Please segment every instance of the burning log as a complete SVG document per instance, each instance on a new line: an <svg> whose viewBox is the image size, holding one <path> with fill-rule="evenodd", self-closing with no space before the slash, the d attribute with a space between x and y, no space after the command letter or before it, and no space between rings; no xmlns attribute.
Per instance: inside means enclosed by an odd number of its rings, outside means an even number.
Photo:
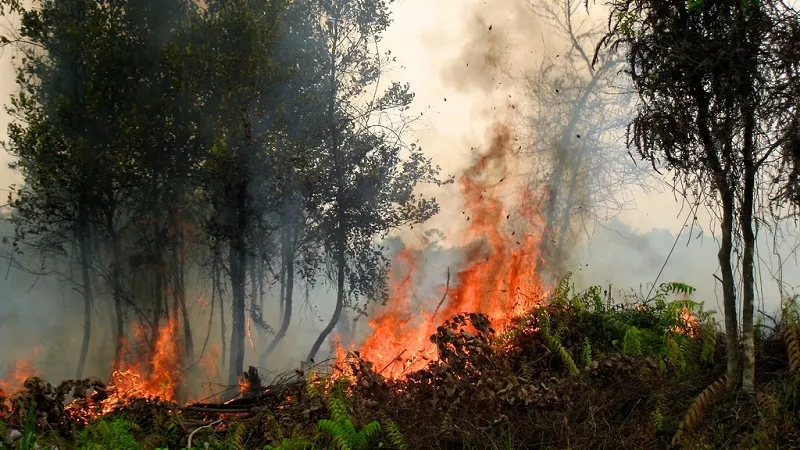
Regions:
<svg viewBox="0 0 800 450"><path fill-rule="evenodd" d="M248 371L244 373L240 385L241 394L245 398L249 398L256 397L262 390L262 385L261 380L256 368L252 366L249 366Z"/></svg>

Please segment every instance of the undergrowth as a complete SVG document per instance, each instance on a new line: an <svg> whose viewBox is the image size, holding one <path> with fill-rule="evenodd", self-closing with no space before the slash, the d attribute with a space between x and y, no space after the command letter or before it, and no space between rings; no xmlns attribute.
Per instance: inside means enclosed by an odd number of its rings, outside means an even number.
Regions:
<svg viewBox="0 0 800 450"><path fill-rule="evenodd" d="M796 298L787 300L775 326L761 326L757 341L758 393L753 400L724 390L724 337L719 333L712 313L692 297L695 289L682 283L665 283L655 288L653 295L622 302L613 300L610 288L594 287L578 293L567 276L555 289L549 301L520 318L498 335L482 314L461 314L446 320L431 339L437 346L440 358L402 380L387 379L354 354L345 363L346 375L333 380L322 374L308 373L279 399L266 401L242 418L225 417L218 423L203 427L189 425L175 411L175 405L155 405L146 403L113 413L88 425L48 426L36 409L46 409L23 395L15 401L17 417L7 413L0 425L3 438L18 430L14 444L3 442L0 447L19 449L57 447L61 450L110 448L126 450L186 449L192 433L192 448L222 450L254 449L423 449L670 448L800 448L800 310Z"/></svg>

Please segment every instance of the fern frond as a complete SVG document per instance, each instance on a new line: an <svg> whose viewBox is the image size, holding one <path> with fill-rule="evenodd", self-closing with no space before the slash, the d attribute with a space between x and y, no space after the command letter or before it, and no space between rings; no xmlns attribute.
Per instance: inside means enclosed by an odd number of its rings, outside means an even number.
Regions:
<svg viewBox="0 0 800 450"><path fill-rule="evenodd" d="M569 294L571 290L571 281L572 273L567 271L567 274L560 280L553 293L551 300L551 304L558 304L567 303L569 300Z"/></svg>
<svg viewBox="0 0 800 450"><path fill-rule="evenodd" d="M589 338L585 338L584 349L583 354L585 367L587 367L591 366L592 360L592 351L591 344Z"/></svg>
<svg viewBox="0 0 800 450"><path fill-rule="evenodd" d="M539 316L539 320L540 332L544 338L546 345L550 350L559 354L563 362L572 376L578 376L580 373L572 357L559 341L557 337L552 335L550 331L550 326L549 317L546 312L542 312Z"/></svg>
<svg viewBox="0 0 800 450"><path fill-rule="evenodd" d="M637 356L642 355L641 333L637 327L631 326L627 330L623 339L623 345L622 349L625 354L633 356Z"/></svg>
<svg viewBox="0 0 800 450"><path fill-rule="evenodd" d="M702 417L703 411L715 397L726 388L727 376L725 374L701 392L694 400L683 419L680 423L677 431L672 440L672 445L675 446L688 435L691 435L695 430L697 425Z"/></svg>
<svg viewBox="0 0 800 450"><path fill-rule="evenodd" d="M800 328L795 321L788 322L783 334L785 345L790 367L790 371L795 371L800 370Z"/></svg>
<svg viewBox="0 0 800 450"><path fill-rule="evenodd" d="M440 433L444 433L450 428L451 422L451 409L448 409L445 413L442 419L442 422L440 428Z"/></svg>
<svg viewBox="0 0 800 450"><path fill-rule="evenodd" d="M339 450L352 450L352 449L344 437L340 436L334 436L332 441L334 445L334 449L335 448Z"/></svg>
<svg viewBox="0 0 800 450"><path fill-rule="evenodd" d="M333 437L338 436L345 436L346 434L339 422L333 420L327 419L322 419L318 421L318 429L323 432L327 433Z"/></svg>
<svg viewBox="0 0 800 450"><path fill-rule="evenodd" d="M776 399L770 395L759 391L756 395L756 402L759 408L766 416L770 417L774 417L778 415L779 405Z"/></svg>
<svg viewBox="0 0 800 450"><path fill-rule="evenodd" d="M231 445L234 450L245 450L245 435L246 429L244 424L238 424L233 433L231 437Z"/></svg>
<svg viewBox="0 0 800 450"><path fill-rule="evenodd" d="M380 422L374 421L367 424L360 430L359 434L365 436L367 439L371 437L381 430Z"/></svg>
<svg viewBox="0 0 800 450"><path fill-rule="evenodd" d="M389 442L392 447L401 450L406 449L407 445L404 437L397 424L392 420L386 417L383 421L383 427L389 439Z"/></svg>

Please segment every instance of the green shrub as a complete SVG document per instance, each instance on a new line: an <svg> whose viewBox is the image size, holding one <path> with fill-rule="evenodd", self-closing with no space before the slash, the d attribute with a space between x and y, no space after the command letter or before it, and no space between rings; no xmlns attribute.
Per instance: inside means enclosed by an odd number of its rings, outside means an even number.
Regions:
<svg viewBox="0 0 800 450"><path fill-rule="evenodd" d="M80 450L104 450L108 449L123 450L140 450L141 446L132 435L132 431L136 429L136 425L131 422L121 419L114 419L110 421L105 419L101 419L78 433L77 441L77 445Z"/></svg>

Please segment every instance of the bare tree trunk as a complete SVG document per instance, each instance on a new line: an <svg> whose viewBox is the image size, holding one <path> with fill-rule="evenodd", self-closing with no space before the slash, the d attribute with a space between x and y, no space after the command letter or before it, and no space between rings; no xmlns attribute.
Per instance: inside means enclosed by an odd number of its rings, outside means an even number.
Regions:
<svg viewBox="0 0 800 450"><path fill-rule="evenodd" d="M282 246L280 273L280 285L279 308L279 312L280 318L284 316L285 307L284 300L285 302L286 282L286 261L283 255L283 248ZM283 247L283 241L282 244Z"/></svg>
<svg viewBox="0 0 800 450"><path fill-rule="evenodd" d="M86 221L82 218L86 215L82 213L78 225L78 235L80 254L80 260L83 286L84 310L84 328L76 375L76 379L82 379L88 354L89 346L91 337L92 313L92 293L90 271L91 258L90 235Z"/></svg>
<svg viewBox="0 0 800 450"><path fill-rule="evenodd" d="M184 260L184 253L185 249L183 233L179 231L176 237L178 241L173 248L173 254L175 270L175 292L180 308L183 324L185 351L185 357L187 361L191 361L194 356L194 346L190 320L186 303L184 276L185 267ZM176 228L181 225L175 224Z"/></svg>
<svg viewBox="0 0 800 450"><path fill-rule="evenodd" d="M614 64L608 60L604 65L597 70L581 95L571 109L569 121L562 131L557 148L557 159L548 183L550 193L545 208L546 225L543 238L544 245L551 251L554 237L552 233L555 227L555 223L558 210L568 207L559 208L558 201L561 194L562 186L568 170L571 141L575 134L575 130L585 109L589 98L596 88L604 72Z"/></svg>
<svg viewBox="0 0 800 450"><path fill-rule="evenodd" d="M237 200L235 208L236 230L231 238L230 249L230 275L233 299L230 361L228 381L230 385L238 385L238 379L244 372L243 367L245 351L246 326L245 319L245 286L247 269L244 233L246 229L246 186L239 186L236 192Z"/></svg>
<svg viewBox="0 0 800 450"><path fill-rule="evenodd" d="M220 319L221 339L222 351L221 355L222 361L226 361L227 349L227 337L225 317L224 298L221 284L220 269L220 256L218 247L214 246L213 251L212 274L212 288L216 290L219 301L220 309Z"/></svg>
<svg viewBox="0 0 800 450"><path fill-rule="evenodd" d="M566 238L569 233L570 226L572 222L572 204L575 198L575 193L577 189L579 170L584 156L583 149L576 149L575 159L571 168L572 170L567 198L562 208L562 218L558 238L558 243L555 249L555 255L554 262L557 266L560 271L565 263L562 259L564 257L566 242Z"/></svg>
<svg viewBox="0 0 800 450"><path fill-rule="evenodd" d="M720 187L720 192L723 211L723 217L721 225L722 233L721 245L718 254L718 258L721 270L723 289L723 301L725 317L727 364L727 381L729 389L734 389L738 387L740 379L738 331L734 277L731 259L733 246L733 226L734 196L727 187Z"/></svg>
<svg viewBox="0 0 800 450"><path fill-rule="evenodd" d="M259 260L259 266L258 272L259 280L258 301L259 309L263 315L264 308L265 286L264 280L265 274L265 262L262 256Z"/></svg>
<svg viewBox="0 0 800 450"><path fill-rule="evenodd" d="M260 310L257 303L260 278L258 274L258 251L256 251L256 255L252 258L251 258L249 267L251 283L250 300L250 312L251 324L257 320L263 320L263 315ZM261 338L263 332L262 327L257 325L256 327L259 337L259 343L263 342Z"/></svg>
<svg viewBox="0 0 800 450"><path fill-rule="evenodd" d="M238 384L238 378L243 372L246 330L245 329L245 291L244 287L246 264L244 254L239 245L231 245L230 252L230 262L231 282L233 298L233 309L230 352L230 361L228 381L229 386Z"/></svg>
<svg viewBox="0 0 800 450"><path fill-rule="evenodd" d="M285 278L285 293L283 288L285 297L282 302L282 318L280 327L276 335L267 348L260 356L259 364L266 368L268 359L271 354L286 335L291 320L292 312L292 303L294 272L294 251L292 231L289 225L284 225L282 229L281 246L282 266L286 270L282 270L282 274Z"/></svg>
<svg viewBox="0 0 800 450"><path fill-rule="evenodd" d="M164 305L165 286L164 281L164 269L160 230L160 220L157 216L154 220L152 254L152 266L154 297L154 312L153 331L151 346L154 346L157 338L157 333L160 328Z"/></svg>
<svg viewBox="0 0 800 450"><path fill-rule="evenodd" d="M165 294L165 283L163 270L164 269L159 252L156 257L155 266L153 271L154 281L154 294L155 298L154 313L154 327L151 345L155 345L157 337L158 330L160 330L162 317L166 304L164 296ZM160 248L155 251L160 252Z"/></svg>
<svg viewBox="0 0 800 450"><path fill-rule="evenodd" d="M336 243L337 285L337 299L335 309L330 321L320 334L312 347L306 360L312 362L324 342L333 330L338 322L344 306L345 290L345 267L346 261L345 257L346 239L344 229L340 225L340 230L337 230Z"/></svg>
<svg viewBox="0 0 800 450"><path fill-rule="evenodd" d="M109 225L113 260L112 271L112 283L114 304L116 332L116 346L113 370L119 369L122 359L124 331L124 315L122 298L124 294L122 286L122 257L119 238Z"/></svg>
<svg viewBox="0 0 800 450"><path fill-rule="evenodd" d="M740 224L742 230L744 246L742 264L743 277L742 308L743 362L742 390L752 394L755 390L755 340L753 323L755 294L754 259L754 252L756 236L753 227L754 201L756 168L754 158L753 125L753 113L745 110L745 130L743 151L744 161L744 187Z"/></svg>

